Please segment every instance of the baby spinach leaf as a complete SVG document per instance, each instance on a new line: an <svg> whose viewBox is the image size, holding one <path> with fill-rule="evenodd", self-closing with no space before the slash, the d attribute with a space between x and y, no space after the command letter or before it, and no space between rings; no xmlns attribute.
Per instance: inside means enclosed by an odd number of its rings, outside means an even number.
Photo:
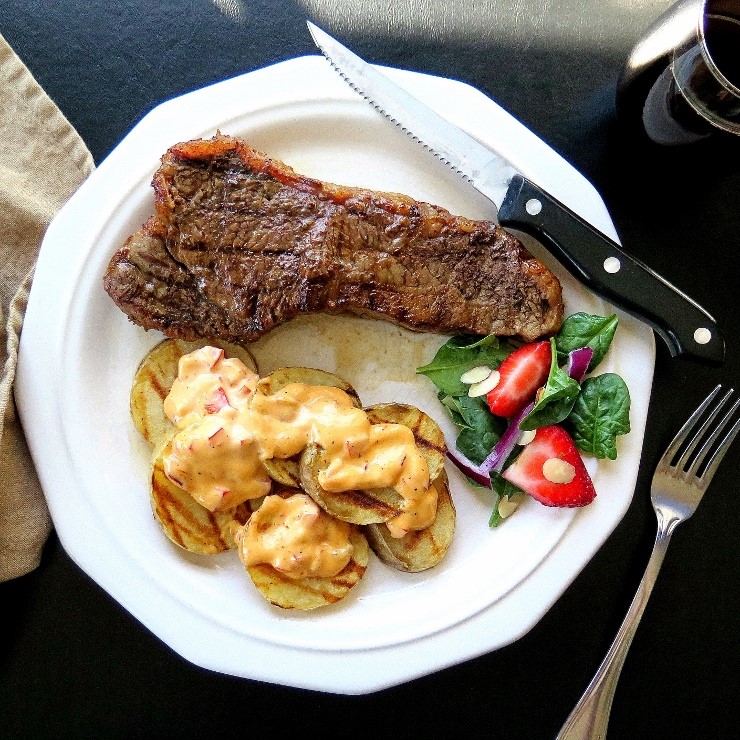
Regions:
<svg viewBox="0 0 740 740"><path fill-rule="evenodd" d="M486 403L485 397L451 396L444 394L440 391L438 395L439 400L449 413L454 424L461 428L469 428L481 433L490 433L499 438L505 427L505 421L491 414Z"/></svg>
<svg viewBox="0 0 740 740"><path fill-rule="evenodd" d="M482 432L469 428L463 428L460 432L456 440L456 446L459 451L472 462L478 465L485 459L498 440L498 436L490 432Z"/></svg>
<svg viewBox="0 0 740 740"><path fill-rule="evenodd" d="M616 437L630 431L629 411L630 407L630 395L626 384L620 376L612 373L607 373L584 380L581 391L568 418L576 445L583 451L601 459L606 458L614 460L617 456Z"/></svg>
<svg viewBox="0 0 740 740"><path fill-rule="evenodd" d="M458 406L461 430L456 441L456 448L473 463L480 464L488 455L498 441L506 425L505 421L491 414L483 397L474 397L462 396L455 399Z"/></svg>
<svg viewBox="0 0 740 740"><path fill-rule="evenodd" d="M589 347L593 349L593 354L589 367L589 371L593 371L603 359L611 343L618 324L618 317L614 315L604 317L580 312L567 317L564 321L559 332L555 338L559 362L564 363L570 351L584 347Z"/></svg>
<svg viewBox="0 0 740 740"><path fill-rule="evenodd" d="M483 337L457 336L450 339L439 349L430 363L416 369L417 374L426 375L445 395L456 396L467 395L468 386L460 381L460 377L468 370L480 365L485 365L494 370L514 350L513 346L493 335Z"/></svg>
<svg viewBox="0 0 740 740"><path fill-rule="evenodd" d="M521 430L532 430L540 427L558 423L566 418L571 411L581 388L578 382L572 378L558 366L558 358L556 350L555 340L551 340L552 350L552 357L549 375L543 391L532 410L519 424Z"/></svg>
<svg viewBox="0 0 740 740"><path fill-rule="evenodd" d="M458 397L448 395L441 391L438 391L438 399L448 412L454 424L459 427L463 427L468 426L464 418L461 413L461 409L458 401Z"/></svg>
<svg viewBox="0 0 740 740"><path fill-rule="evenodd" d="M487 433L495 435L497 441L506 426L505 420L490 413L485 397L470 397L466 395L455 398L458 408L465 425L481 433Z"/></svg>

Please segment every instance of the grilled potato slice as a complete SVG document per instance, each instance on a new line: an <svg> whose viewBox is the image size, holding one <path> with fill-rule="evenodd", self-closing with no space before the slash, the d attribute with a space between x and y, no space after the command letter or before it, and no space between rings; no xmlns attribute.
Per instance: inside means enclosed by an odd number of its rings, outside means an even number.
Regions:
<svg viewBox="0 0 740 740"><path fill-rule="evenodd" d="M317 445L309 445L301 455L299 472L302 487L324 510L340 519L360 525L378 524L387 521L401 512L404 499L392 488L378 488L361 491L328 492L318 483L318 474L327 464L322 451ZM416 407L405 404L390 403L376 405L365 409L371 423L393 423L402 424L412 430L416 444L428 464L430 480L434 480L443 472L446 449L443 431L434 420Z"/></svg>
<svg viewBox="0 0 740 740"><path fill-rule="evenodd" d="M151 473L150 500L155 517L167 537L176 545L192 553L210 555L236 548L235 534L239 527L247 521L251 513L248 505L242 504L229 511L212 513L200 504L188 493L168 479L164 471L163 456L174 433L174 429L154 456Z"/></svg>
<svg viewBox="0 0 740 740"><path fill-rule="evenodd" d="M287 486L297 488L301 488L301 483L299 471L299 459L297 457L287 459L273 458L267 459L262 461L264 468L267 470L268 474L276 483Z"/></svg>
<svg viewBox="0 0 740 740"><path fill-rule="evenodd" d="M279 368L260 381L260 391L270 396L290 383L303 383L309 385L320 385L340 388L350 396L357 408L361 408L362 404L356 391L351 385L335 374L317 369L300 367ZM263 464L271 478L281 485L300 489L301 483L299 468L299 458L283 459L275 458L264 460Z"/></svg>
<svg viewBox="0 0 740 740"><path fill-rule="evenodd" d="M371 548L382 561L399 570L407 572L419 572L437 565L445 555L451 543L455 528L456 515L454 505L449 491L447 473L443 470L432 483L438 493L437 511L434 523L425 529L417 531L410 531L401 538L393 538L385 524L371 524L364 528Z"/></svg>
<svg viewBox="0 0 740 740"><path fill-rule="evenodd" d="M264 598L273 605L286 609L292 609L305 611L333 604L344 598L349 592L363 577L367 567L370 549L363 533L356 529L351 536L351 541L354 547L354 553L348 565L338 574L332 578L308 578L297 580L288 578L267 563L251 566L247 569L251 579Z"/></svg>
<svg viewBox="0 0 740 740"><path fill-rule="evenodd" d="M135 426L140 433L154 448L158 448L173 429L173 425L165 415L163 409L163 403L177 375L179 358L184 355L208 345L223 349L227 357L234 357L239 359L250 369L257 373L257 364L249 351L243 347L214 339L202 340L191 342L173 339L166 339L154 347L146 356L140 364L135 375L130 395L130 413Z"/></svg>
<svg viewBox="0 0 740 740"><path fill-rule="evenodd" d="M268 564L249 565L246 569L252 581L264 598L270 603L281 608L306 611L330 605L346 597L350 590L358 584L365 574L369 560L370 550L365 534L358 527L352 527L349 540L354 548L349 562L336 576L324 578L316 577L293 579ZM279 495L288 496L301 491L294 489L283 489Z"/></svg>
<svg viewBox="0 0 740 740"><path fill-rule="evenodd" d="M296 366L277 369L260 380L259 391L267 395L272 395L291 383L302 383L307 385L335 387L345 391L352 399L358 409L362 406L359 396L353 387L342 378L330 372L313 368L301 367Z"/></svg>
<svg viewBox="0 0 740 740"><path fill-rule="evenodd" d="M309 444L300 457L299 470L301 486L323 510L341 520L359 525L384 522L399 514L402 509L404 500L393 488L381 488L335 492L326 491L318 482L319 473L328 465L322 448L315 444Z"/></svg>

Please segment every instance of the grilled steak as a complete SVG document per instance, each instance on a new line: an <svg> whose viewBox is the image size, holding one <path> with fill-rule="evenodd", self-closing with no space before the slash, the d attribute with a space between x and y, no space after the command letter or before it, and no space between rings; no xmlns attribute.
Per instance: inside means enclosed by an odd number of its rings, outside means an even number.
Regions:
<svg viewBox="0 0 740 740"><path fill-rule="evenodd" d="M180 143L167 151L153 179L157 213L114 254L104 278L105 290L134 323L186 341L208 336L239 343L252 341L299 314L311 312L350 313L384 319L412 329L452 334L461 333L508 335L530 340L556 332L564 312L558 278L526 251L520 242L494 223L453 216L447 210L400 195L329 184L305 177L235 138L219 135L211 139Z"/></svg>

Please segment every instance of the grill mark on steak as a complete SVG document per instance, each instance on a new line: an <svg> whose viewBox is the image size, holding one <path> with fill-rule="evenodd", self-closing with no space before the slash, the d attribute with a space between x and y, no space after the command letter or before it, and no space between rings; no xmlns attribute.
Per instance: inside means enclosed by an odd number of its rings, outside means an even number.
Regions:
<svg viewBox="0 0 740 740"><path fill-rule="evenodd" d="M234 342L251 342L299 314L315 312L348 313L384 319L412 329L445 333L497 334L530 340L556 332L563 319L561 287L555 275L528 253L519 240L494 223L456 217L444 209L400 195L324 183L295 173L290 167L255 150L239 139L218 135L212 139L187 142L170 147L154 177L156 212L112 257L103 281L106 291L134 323L179 339L215 337Z"/></svg>

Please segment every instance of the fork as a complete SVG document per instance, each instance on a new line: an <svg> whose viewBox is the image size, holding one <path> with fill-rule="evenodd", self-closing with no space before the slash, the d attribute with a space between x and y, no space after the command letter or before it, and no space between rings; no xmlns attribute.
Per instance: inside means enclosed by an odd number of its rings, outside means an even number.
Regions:
<svg viewBox="0 0 740 740"><path fill-rule="evenodd" d="M559 732L556 740L603 740L606 736L610 711L620 673L629 648L663 562L670 539L675 528L693 514L725 454L740 429L740 417L735 421L721 440L717 442L740 404L739 398L713 428L712 425L734 392L730 388L701 422L706 410L721 390L719 384L699 406L679 431L659 461L651 484L651 501L657 517L658 527L654 546L644 574L627 614L609 650L591 682Z"/></svg>

